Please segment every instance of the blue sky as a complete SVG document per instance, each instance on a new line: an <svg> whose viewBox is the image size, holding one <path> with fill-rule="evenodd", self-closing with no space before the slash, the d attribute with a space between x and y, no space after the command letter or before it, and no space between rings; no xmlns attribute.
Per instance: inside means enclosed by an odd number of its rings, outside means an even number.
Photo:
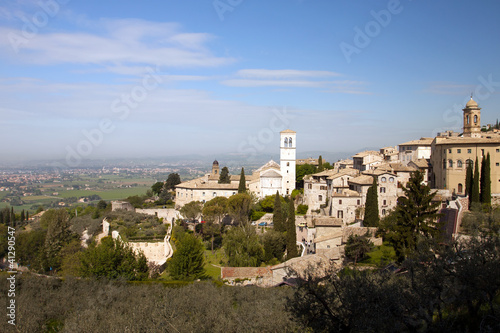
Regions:
<svg viewBox="0 0 500 333"><path fill-rule="evenodd" d="M500 45L498 38L500 31L500 3L496 1L432 1L264 0L122 1L40 0L0 1L0 120L1 156L6 159L64 158L70 166L85 158L120 157L150 157L197 153L206 155L228 153L252 154L277 152L280 130L287 128L297 131L297 153L316 150L336 152L354 151L367 147L391 146L448 129L460 130L462 108L472 92L482 108L482 124L494 123L500 114Z"/></svg>

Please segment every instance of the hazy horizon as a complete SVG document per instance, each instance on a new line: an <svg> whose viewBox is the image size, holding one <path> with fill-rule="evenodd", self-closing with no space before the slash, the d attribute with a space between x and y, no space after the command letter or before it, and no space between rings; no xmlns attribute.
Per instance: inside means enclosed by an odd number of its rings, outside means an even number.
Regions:
<svg viewBox="0 0 500 333"><path fill-rule="evenodd" d="M63 159L70 167L85 159L144 158L197 154L203 155L238 154L254 156L279 153L279 131L290 128L297 131L297 155L310 151L354 152L365 147L393 146L449 129L461 131L462 109L472 93L482 109L481 120L483 125L496 122L500 100L500 69L497 64L500 47L496 39L500 30L497 15L500 3L491 0L482 2L445 0L438 3L406 0L378 2L288 0L266 1L198 1L186 3L177 1L155 1L144 3L128 0L115 4L93 0L83 2L60 0L17 0L0 5L0 139L0 155L4 161Z"/></svg>

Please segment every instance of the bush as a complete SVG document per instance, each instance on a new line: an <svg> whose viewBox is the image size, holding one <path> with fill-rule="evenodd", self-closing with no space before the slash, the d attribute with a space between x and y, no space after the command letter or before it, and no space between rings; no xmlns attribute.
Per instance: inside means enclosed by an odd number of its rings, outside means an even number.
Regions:
<svg viewBox="0 0 500 333"><path fill-rule="evenodd" d="M256 221L263 217L266 213L267 212L261 211L253 211L251 215L251 219L252 221Z"/></svg>
<svg viewBox="0 0 500 333"><path fill-rule="evenodd" d="M299 214L303 215L307 213L308 209L308 205L300 204L302 205L298 205L296 213Z"/></svg>

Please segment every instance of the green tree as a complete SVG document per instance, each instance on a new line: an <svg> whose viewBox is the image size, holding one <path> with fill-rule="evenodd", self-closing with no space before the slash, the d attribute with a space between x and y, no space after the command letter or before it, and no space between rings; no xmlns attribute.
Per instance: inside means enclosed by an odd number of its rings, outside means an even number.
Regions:
<svg viewBox="0 0 500 333"><path fill-rule="evenodd" d="M345 246L345 256L350 259L354 261L355 266L358 260L362 260L365 256L370 251L374 244L369 240L367 236L363 235L355 235L355 236L351 234L349 237Z"/></svg>
<svg viewBox="0 0 500 333"><path fill-rule="evenodd" d="M196 220L200 215L202 211L203 205L204 204L199 201L191 201L183 206L180 210L180 213L186 218L190 220Z"/></svg>
<svg viewBox="0 0 500 333"><path fill-rule="evenodd" d="M286 230L286 217L283 211L282 206L282 201L281 196L280 196L278 191L277 190L274 201L273 218L274 230L278 231L279 232L285 232Z"/></svg>
<svg viewBox="0 0 500 333"><path fill-rule="evenodd" d="M219 179L218 182L220 184L230 184L231 182L228 168L227 167L223 167L220 173Z"/></svg>
<svg viewBox="0 0 500 333"><path fill-rule="evenodd" d="M128 281L143 280L147 279L148 275L148 268L147 261L143 253L136 255L132 248L127 245L120 240L109 237L103 237L99 245L92 244L88 249L81 254L79 272L82 277L88 277L114 279L122 278Z"/></svg>
<svg viewBox="0 0 500 333"><path fill-rule="evenodd" d="M41 226L46 226L47 230L44 247L45 257L45 267L54 271L57 271L61 265L61 258L59 254L63 246L70 242L72 235L70 230L69 215L65 209L50 209L42 215L41 222Z"/></svg>
<svg viewBox="0 0 500 333"><path fill-rule="evenodd" d="M384 226L386 234L386 238L393 246L400 262L411 253L415 251L420 242L427 239L433 239L438 240L441 235L441 225L438 221L440 215L438 211L441 202L432 202L436 192L432 192L429 186L423 184L423 173L419 171L415 171L411 176L407 184L403 189L405 196L398 198L398 202L395 211L390 215L394 214L393 223Z"/></svg>
<svg viewBox="0 0 500 333"><path fill-rule="evenodd" d="M488 153L486 157L484 155L483 158L481 168L481 173L480 177L481 181L480 188L481 186L480 199L481 203L487 207L491 206L491 185L490 162L490 154Z"/></svg>
<svg viewBox="0 0 500 333"><path fill-rule="evenodd" d="M263 245L264 251L264 261L267 263L271 263L275 260L281 262L283 259L286 247L286 240L284 234L275 230L269 230L262 235L261 240Z"/></svg>
<svg viewBox="0 0 500 333"><path fill-rule="evenodd" d="M26 220L25 213L24 209L23 209L20 216L20 221L23 222Z"/></svg>
<svg viewBox="0 0 500 333"><path fill-rule="evenodd" d="M181 179L178 173L172 173L170 174L169 174L165 183L164 188L169 191L174 190L176 185L180 184L181 183Z"/></svg>
<svg viewBox="0 0 500 333"><path fill-rule="evenodd" d="M242 167L240 175L239 185L238 189L238 193L245 193L246 191L246 181L245 177L244 168Z"/></svg>
<svg viewBox="0 0 500 333"><path fill-rule="evenodd" d="M107 205L106 201L102 200L100 200L97 204L97 208L100 210L104 210L106 209L108 205Z"/></svg>
<svg viewBox="0 0 500 333"><path fill-rule="evenodd" d="M472 207L473 209L475 205L480 203L480 175L478 159L476 156L473 181L472 188L472 194L471 201Z"/></svg>
<svg viewBox="0 0 500 333"><path fill-rule="evenodd" d="M324 170L323 161L321 154L318 159L318 164L317 171L320 172Z"/></svg>
<svg viewBox="0 0 500 333"><path fill-rule="evenodd" d="M151 189L154 194L159 195L163 189L163 188L165 184L162 182L157 182L151 186Z"/></svg>
<svg viewBox="0 0 500 333"><path fill-rule="evenodd" d="M176 242L176 249L168 265L169 272L171 277L176 280L192 280L205 278L206 275L204 267L204 248L202 242L194 235L186 232L185 235Z"/></svg>
<svg viewBox="0 0 500 333"><path fill-rule="evenodd" d="M247 223L243 223L238 226L231 228L226 234L223 239L223 245L226 255L228 258L228 265L232 267L246 267L244 266L256 267L260 265L264 256L264 250L254 227Z"/></svg>
<svg viewBox="0 0 500 333"><path fill-rule="evenodd" d="M286 223L286 240L287 260L291 259L298 256L296 235L295 214L295 209L293 201L289 199L288 206L288 211Z"/></svg>
<svg viewBox="0 0 500 333"><path fill-rule="evenodd" d="M301 165L296 165L296 178L297 188L303 188L304 186L303 180L304 176L311 174L313 174L317 172L317 168L313 165L308 164L305 164Z"/></svg>
<svg viewBox="0 0 500 333"><path fill-rule="evenodd" d="M376 177L374 176L372 186L368 190L366 198L365 211L364 219L363 224L367 227L377 227L379 222L378 194L377 183Z"/></svg>
<svg viewBox="0 0 500 333"><path fill-rule="evenodd" d="M202 212L204 219L216 223L221 223L224 216L228 214L228 198L221 196L216 197L205 203Z"/></svg>
<svg viewBox="0 0 500 333"><path fill-rule="evenodd" d="M246 193L239 193L232 196L228 199L228 210L229 214L237 224L243 223L247 223L249 218L250 210L252 202L252 199L250 195Z"/></svg>
<svg viewBox="0 0 500 333"><path fill-rule="evenodd" d="M466 186L465 193L467 194L469 202L469 206L471 206L472 200L473 179L474 175L473 174L473 168L472 163L468 163L467 165L466 176Z"/></svg>

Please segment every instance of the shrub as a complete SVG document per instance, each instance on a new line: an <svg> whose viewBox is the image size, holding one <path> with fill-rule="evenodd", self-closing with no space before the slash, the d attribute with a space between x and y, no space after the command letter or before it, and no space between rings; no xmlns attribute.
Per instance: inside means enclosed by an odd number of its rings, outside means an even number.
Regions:
<svg viewBox="0 0 500 333"><path fill-rule="evenodd" d="M301 214L302 215L307 213L308 209L308 205L300 204L302 205L298 205L297 210L297 214Z"/></svg>

